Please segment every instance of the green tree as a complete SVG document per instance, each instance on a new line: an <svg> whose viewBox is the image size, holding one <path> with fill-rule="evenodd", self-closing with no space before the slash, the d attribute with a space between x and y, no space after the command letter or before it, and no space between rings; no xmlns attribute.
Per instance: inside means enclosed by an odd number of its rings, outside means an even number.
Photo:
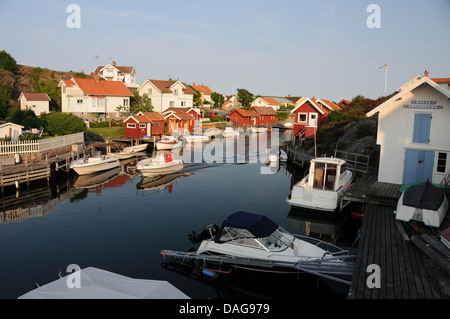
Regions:
<svg viewBox="0 0 450 319"><path fill-rule="evenodd" d="M18 66L16 61L10 54L3 50L4 51L0 51L0 70L2 70L3 69L14 73L17 74L19 70L19 66Z"/></svg>
<svg viewBox="0 0 450 319"><path fill-rule="evenodd" d="M0 82L0 119L4 119L7 117L8 113L9 106L9 102L11 98L12 92L12 88L5 84L1 84Z"/></svg>
<svg viewBox="0 0 450 319"><path fill-rule="evenodd" d="M218 92L213 92L211 95L211 99L212 99L214 103L216 108L221 108L224 102L225 102L224 99L225 99L222 94L216 93Z"/></svg>
<svg viewBox="0 0 450 319"><path fill-rule="evenodd" d="M202 106L201 94L200 91L196 90L193 86L189 86L197 93L194 94L193 99L193 104L196 106Z"/></svg>
<svg viewBox="0 0 450 319"><path fill-rule="evenodd" d="M140 111L147 112L151 112L153 111L153 107L151 104L151 99L147 94L143 94L142 96L137 92L139 91L134 91L133 94L134 95L131 99L131 105L129 109L129 111L133 113L137 113ZM121 112L126 111L126 109L124 106L121 110L117 110Z"/></svg>
<svg viewBox="0 0 450 319"><path fill-rule="evenodd" d="M34 111L29 109L23 110L22 110L15 108L11 108L9 112L8 116L6 120L13 123L24 126L25 127L35 128L39 128L44 125L44 121L37 117Z"/></svg>
<svg viewBox="0 0 450 319"><path fill-rule="evenodd" d="M237 97L238 101L245 109L249 109L250 108L250 104L254 101L255 98L254 95L247 90L245 89L237 89Z"/></svg>
<svg viewBox="0 0 450 319"><path fill-rule="evenodd" d="M51 112L51 113L43 115L43 119L45 120L46 124L45 128L48 133L53 136L58 136L76 133L85 132L87 128L83 120L79 117L71 113Z"/></svg>

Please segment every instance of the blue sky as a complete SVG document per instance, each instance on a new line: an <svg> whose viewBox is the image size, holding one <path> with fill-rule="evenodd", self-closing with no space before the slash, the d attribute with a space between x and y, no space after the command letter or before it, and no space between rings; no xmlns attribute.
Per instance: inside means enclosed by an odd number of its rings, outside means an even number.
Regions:
<svg viewBox="0 0 450 319"><path fill-rule="evenodd" d="M358 94L374 99L385 94L385 69L378 68L388 62L388 94L425 70L430 71L430 77L450 77L450 0L433 0L427 1L405 0L386 1L342 0L303 1L297 0L222 0L122 1L0 0L0 50L6 50L21 64L63 71L75 70L91 73L98 64L103 65L115 61L120 65L134 65L139 73L138 82L142 83L147 79L178 79L189 84L194 82L207 85L215 91L229 95L238 88L244 88L255 94L279 96L298 96L315 97L333 100L350 99ZM81 7L81 29L70 29L65 22L70 14L66 12L67 6L73 3ZM366 8L373 3L380 6L380 28L368 28L366 21L371 14Z"/></svg>

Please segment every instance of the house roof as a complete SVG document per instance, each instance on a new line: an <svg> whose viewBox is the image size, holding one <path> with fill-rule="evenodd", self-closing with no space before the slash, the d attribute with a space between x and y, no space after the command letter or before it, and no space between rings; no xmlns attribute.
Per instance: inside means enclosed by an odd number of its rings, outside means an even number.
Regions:
<svg viewBox="0 0 450 319"><path fill-rule="evenodd" d="M276 100L274 98L268 97L261 97L262 101L263 100L270 105L277 105L277 106L281 104Z"/></svg>
<svg viewBox="0 0 450 319"><path fill-rule="evenodd" d="M256 112L252 110L238 109L233 109L228 115L228 117L231 113L235 112L239 114L243 117L259 117L259 116Z"/></svg>
<svg viewBox="0 0 450 319"><path fill-rule="evenodd" d="M347 105L352 104L350 103L352 102L347 100L343 99L336 105L340 107L343 105Z"/></svg>
<svg viewBox="0 0 450 319"><path fill-rule="evenodd" d="M300 104L291 111L291 113L293 113L303 105L308 102L309 102L310 106L311 104L317 111L318 109L319 113L323 115L324 114L329 113L329 110L326 109L319 104L314 97L312 98L307 98Z"/></svg>
<svg viewBox="0 0 450 319"><path fill-rule="evenodd" d="M162 114L170 112L183 112L187 113L193 110L198 114L200 114L200 111L198 109L191 107L185 107L187 108L179 107L169 107L163 112L162 113Z"/></svg>
<svg viewBox="0 0 450 319"><path fill-rule="evenodd" d="M271 107L258 107L254 106L250 109L253 110L258 114L261 116L277 116L277 112Z"/></svg>
<svg viewBox="0 0 450 319"><path fill-rule="evenodd" d="M164 118L160 113L156 112L142 112L142 111L137 114L145 116L152 121L164 121Z"/></svg>
<svg viewBox="0 0 450 319"><path fill-rule="evenodd" d="M450 78L434 78L430 79L437 83L445 83L450 82Z"/></svg>
<svg viewBox="0 0 450 319"><path fill-rule="evenodd" d="M367 118L372 116L383 109L387 106L413 90L419 86L426 83L444 95L450 100L450 92L442 87L434 81L426 76L417 76L408 82L398 89L398 93L383 103L366 114Z"/></svg>
<svg viewBox="0 0 450 319"><path fill-rule="evenodd" d="M136 67L130 66L119 66L111 64L109 64L105 66L98 66L94 72L94 73L99 74L104 69L109 66L110 67L112 67L116 69L120 72L124 74L131 74L135 68Z"/></svg>
<svg viewBox="0 0 450 319"><path fill-rule="evenodd" d="M290 101L295 103L304 97L301 96L293 97L292 96L289 96L285 98Z"/></svg>
<svg viewBox="0 0 450 319"><path fill-rule="evenodd" d="M167 113L165 113L164 118L166 119L169 117L173 116L181 120L193 120L194 118L191 114L184 112L179 112L171 111Z"/></svg>
<svg viewBox="0 0 450 319"><path fill-rule="evenodd" d="M332 110L339 111L340 109L337 105L332 102L328 100L320 99L318 99L317 102L321 103L330 110Z"/></svg>
<svg viewBox="0 0 450 319"><path fill-rule="evenodd" d="M22 95L29 101L49 101L51 100L47 94L45 93L21 93L21 95L19 98L19 100Z"/></svg>
<svg viewBox="0 0 450 319"><path fill-rule="evenodd" d="M172 93L172 86L177 82L181 83L184 88L183 89L183 93L186 94L196 94L196 92L189 86L182 82L178 80L161 80L147 79L141 86L141 87L147 82L149 82L155 86L160 92L165 93Z"/></svg>
<svg viewBox="0 0 450 319"><path fill-rule="evenodd" d="M211 89L209 87L202 84L203 85L196 85L194 82L192 86L192 87L198 91L200 91L204 93L206 95L211 95L213 93Z"/></svg>
<svg viewBox="0 0 450 319"><path fill-rule="evenodd" d="M6 122L0 121L0 127L14 126L18 127L23 128L25 127L11 122Z"/></svg>
<svg viewBox="0 0 450 319"><path fill-rule="evenodd" d="M129 116L124 122L128 121L131 118L135 120L136 122L141 123L151 123L151 121L147 116L141 115L131 115L133 116Z"/></svg>
<svg viewBox="0 0 450 319"><path fill-rule="evenodd" d="M89 95L94 95L117 96L127 96L132 97L133 95L130 90L126 87L124 83L120 81L111 81L101 80L97 81L93 79L83 78L72 78L71 81L75 83L82 90L84 94Z"/></svg>

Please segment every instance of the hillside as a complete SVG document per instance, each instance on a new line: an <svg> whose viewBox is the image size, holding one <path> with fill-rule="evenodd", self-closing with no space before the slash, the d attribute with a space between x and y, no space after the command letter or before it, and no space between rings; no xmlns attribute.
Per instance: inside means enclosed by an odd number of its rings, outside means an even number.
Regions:
<svg viewBox="0 0 450 319"><path fill-rule="evenodd" d="M15 107L19 107L18 98L22 92L32 92L30 93L38 92L42 93L43 92L48 93L52 101L51 107L55 108L59 107L60 101L60 92L58 88L59 82L64 79L66 80L75 76L78 77L86 77L84 73L70 71L68 72L49 70L50 69L22 65L18 65L19 67L17 74L11 72L6 70L0 70L0 84L4 84L12 89L12 92L10 100L10 106Z"/></svg>

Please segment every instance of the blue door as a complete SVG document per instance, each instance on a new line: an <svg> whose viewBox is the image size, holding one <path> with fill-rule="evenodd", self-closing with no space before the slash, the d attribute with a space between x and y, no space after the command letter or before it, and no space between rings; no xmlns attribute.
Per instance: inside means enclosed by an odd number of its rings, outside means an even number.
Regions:
<svg viewBox="0 0 450 319"><path fill-rule="evenodd" d="M403 184L407 184L417 182L424 182L428 179L431 183L432 179L434 160L434 151L414 150L406 150L405 153L404 169L403 176Z"/></svg>

